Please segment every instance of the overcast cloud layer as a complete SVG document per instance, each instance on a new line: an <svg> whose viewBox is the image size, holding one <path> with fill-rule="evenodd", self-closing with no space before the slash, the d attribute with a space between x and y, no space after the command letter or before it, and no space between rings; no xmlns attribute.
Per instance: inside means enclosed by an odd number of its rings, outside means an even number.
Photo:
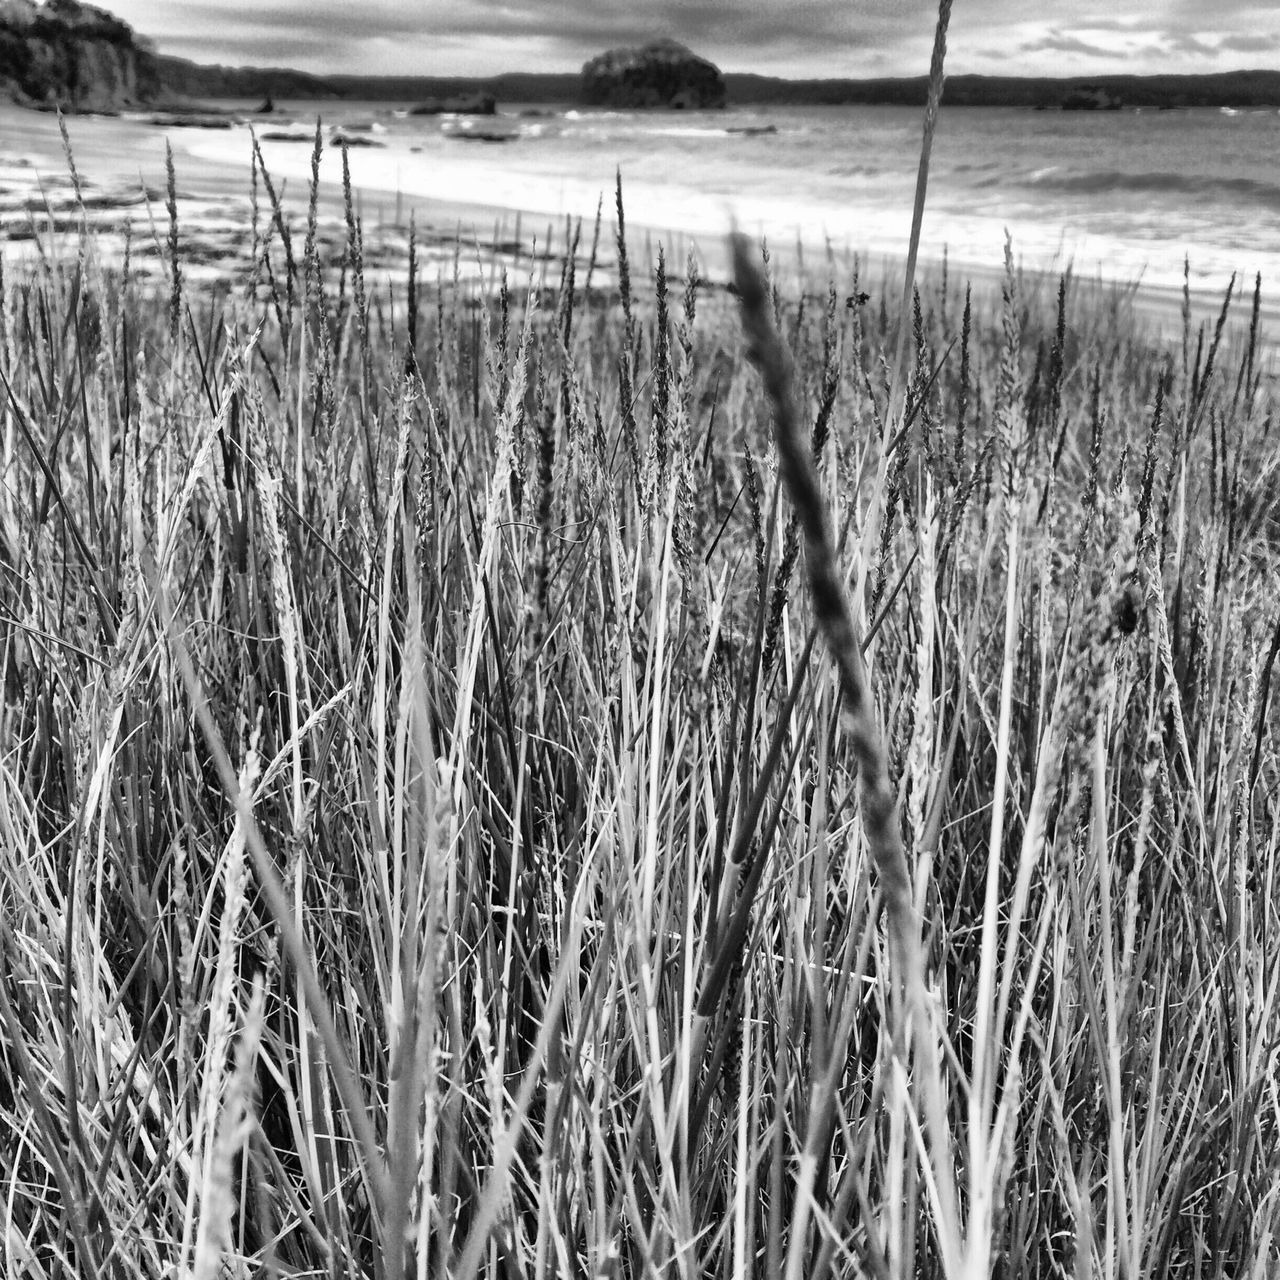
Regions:
<svg viewBox="0 0 1280 1280"><path fill-rule="evenodd" d="M291 66L321 74L486 75L510 70L571 71L600 50L661 35L674 36L726 69L813 78L919 74L927 69L936 5L933 0L779 0L772 4L727 0L218 0L105 0L106 4L167 52L205 62ZM1133 0L1122 6L1111 0L958 0L952 18L949 71L1033 75L1099 74L1114 71L1202 72L1280 66L1280 14L1274 0Z"/></svg>

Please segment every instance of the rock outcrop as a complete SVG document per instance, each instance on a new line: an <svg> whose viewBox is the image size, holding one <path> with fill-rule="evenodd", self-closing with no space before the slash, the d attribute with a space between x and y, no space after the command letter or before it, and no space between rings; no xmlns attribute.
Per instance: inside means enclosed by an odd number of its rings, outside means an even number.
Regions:
<svg viewBox="0 0 1280 1280"><path fill-rule="evenodd" d="M443 97L430 98L409 109L409 114L413 116L430 116L444 114L485 115L490 116L496 114L496 101L493 95L481 93Z"/></svg>
<svg viewBox="0 0 1280 1280"><path fill-rule="evenodd" d="M725 84L719 69L674 40L663 39L638 47L611 50L587 62L582 71L581 100L588 105L630 108L706 109L723 107L725 103Z"/></svg>
<svg viewBox="0 0 1280 1280"><path fill-rule="evenodd" d="M161 94L153 48L135 35L130 26L106 11L74 0L48 0L40 5L31 0L0 0L0 95L31 105L57 106L70 111L111 111L152 102Z"/></svg>
<svg viewBox="0 0 1280 1280"><path fill-rule="evenodd" d="M1123 108L1123 101L1117 96L1104 88L1085 84L1071 90L1064 95L1061 102L1061 109L1065 111L1117 111Z"/></svg>

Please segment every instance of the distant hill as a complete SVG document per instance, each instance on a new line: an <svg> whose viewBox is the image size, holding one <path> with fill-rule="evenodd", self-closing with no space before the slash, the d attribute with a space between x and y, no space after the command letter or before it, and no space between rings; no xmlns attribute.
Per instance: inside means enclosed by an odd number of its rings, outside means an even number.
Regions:
<svg viewBox="0 0 1280 1280"><path fill-rule="evenodd" d="M508 73L491 77L373 77L342 75L319 77L287 69L210 67L162 55L156 59L160 81L169 93L204 98L343 99L406 102L491 94L500 105L575 104L582 100L582 77L577 73ZM1280 71L1257 70L1201 75L1102 75L1059 79L960 75L947 78L944 102L951 106L1046 108L1095 103L1127 107L1166 108L1191 107L1280 107ZM727 72L724 77L728 105L920 105L926 100L926 77L792 80L752 74Z"/></svg>
<svg viewBox="0 0 1280 1280"><path fill-rule="evenodd" d="M160 54L155 60L160 81L168 94L184 97L212 99L329 99L344 96L330 81L302 72L284 68L232 67L198 64L189 60Z"/></svg>
<svg viewBox="0 0 1280 1280"><path fill-rule="evenodd" d="M169 55L156 58L161 82L170 93L197 98L253 99L270 96L273 100L338 98L390 102L411 102L489 95L502 103L571 103L577 99L580 79L577 73L549 75L513 73L484 78L466 77L366 77L346 75L319 77L286 68L229 67L203 65Z"/></svg>
<svg viewBox="0 0 1280 1280"><path fill-rule="evenodd" d="M1051 78L956 75L945 80L944 104L952 106L1055 108L1083 100L1096 91L1116 106L1154 108L1203 107L1280 107L1280 71L1254 70L1201 75L1115 75ZM927 96L927 77L868 79L791 80L741 73L725 74L729 102L739 104L814 105L875 104L923 105Z"/></svg>
<svg viewBox="0 0 1280 1280"><path fill-rule="evenodd" d="M482 78L450 77L383 77L331 76L326 79L344 98L378 101L414 101L489 94L502 104L564 104L578 102L581 80L579 73L542 74L517 72Z"/></svg>

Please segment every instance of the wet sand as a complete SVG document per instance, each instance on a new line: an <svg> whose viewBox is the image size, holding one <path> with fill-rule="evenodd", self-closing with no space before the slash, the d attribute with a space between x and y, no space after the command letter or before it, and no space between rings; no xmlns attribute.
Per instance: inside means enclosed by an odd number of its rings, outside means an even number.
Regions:
<svg viewBox="0 0 1280 1280"><path fill-rule="evenodd" d="M166 141L172 149L182 268L186 277L232 280L249 266L253 250L254 201L249 134L243 124L234 127L245 149L241 165L200 154L199 140L208 132L177 116L157 125L150 116L76 117L67 120L75 172L73 177L56 116L0 104L0 252L13 265L51 250L75 253L82 225L90 227L98 259L117 266L123 259L128 235L131 270L165 276L168 235ZM500 209L417 202L418 259L424 278L447 266L469 276L525 257L514 241L465 234L465 228L501 226L510 216ZM355 201L362 223L366 267L371 275L405 276L410 209L389 193L356 190ZM317 237L323 261L337 264L349 238L341 182L321 181L318 200ZM264 155L299 255L305 233L309 185L276 172L273 163L279 143L263 143ZM260 236L270 235L271 199L263 183L258 182L257 217ZM282 127L269 119L255 122L260 135ZM311 146L292 144L309 165Z"/></svg>

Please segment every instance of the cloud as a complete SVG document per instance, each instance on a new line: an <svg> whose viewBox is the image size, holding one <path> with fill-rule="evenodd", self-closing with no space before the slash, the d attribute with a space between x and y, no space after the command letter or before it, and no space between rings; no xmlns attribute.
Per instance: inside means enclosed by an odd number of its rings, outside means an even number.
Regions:
<svg viewBox="0 0 1280 1280"><path fill-rule="evenodd" d="M604 48L664 35L681 40L725 68L817 77L921 73L928 65L937 0L630 0L211 0L165 0L113 0L117 12L166 51L210 62L291 63L312 71L400 74L492 74L506 70L571 70ZM967 0L953 11L949 64L953 72L1056 74L1066 62L1077 75L1127 59L1134 70L1216 70L1225 55L1254 57L1280 46L1280 20L1274 7L1254 0L1215 0L1212 35L1206 32L1204 0L1136 0L1118 15L1115 0L1058 0L1045 18L1023 0Z"/></svg>
<svg viewBox="0 0 1280 1280"><path fill-rule="evenodd" d="M442 63L460 60L476 64L482 48L492 56L507 42L508 51L500 62L466 67L473 73L514 69L566 69L611 46L671 35L729 68L785 69L791 73L858 74L860 65L926 54L932 29L932 0L799 0L787 6L768 6L736 0L486 0L432 0L424 5L401 0L356 4L348 0L310 0L303 17L297 0L218 0L208 5L179 0L141 13L123 13L168 51L209 61L248 57L259 63L305 57L311 70L443 74L459 69ZM121 7L141 4L143 0L125 0ZM475 41L471 51L457 42Z"/></svg>
<svg viewBox="0 0 1280 1280"><path fill-rule="evenodd" d="M1280 50L1280 32L1227 36L1220 41L1219 48L1232 53L1253 54L1263 54Z"/></svg>
<svg viewBox="0 0 1280 1280"><path fill-rule="evenodd" d="M1169 31L1163 34L1162 41L1165 47L1175 54L1194 57L1218 58L1220 45L1216 45L1193 33Z"/></svg>
<svg viewBox="0 0 1280 1280"><path fill-rule="evenodd" d="M1214 24L1219 26L1252 24L1258 26L1275 27L1277 18L1274 3L1261 3L1257 0L1215 0L1212 7ZM1204 23L1206 6L1203 0L1173 0L1165 6L1169 20L1176 25L1183 21L1198 27Z"/></svg>
<svg viewBox="0 0 1280 1280"><path fill-rule="evenodd" d="M636 2L577 0L527 0L522 4L468 3L440 0L419 7L406 1L354 4L349 0L312 0L302 12L296 0L254 3L249 0L224 0L213 4L178 3L151 12L142 29L177 35L184 29L233 34L248 29L263 31L297 31L304 11L306 28L338 40L360 36L434 38L469 35L551 38L570 46L578 41L637 40L660 33L703 44L765 46L779 40L819 46L830 40L882 42L900 37L913 26L909 15L929 12L928 0L906 0L900 7L885 0L805 0L785 6L742 5L722 0L640 0Z"/></svg>
<svg viewBox="0 0 1280 1280"><path fill-rule="evenodd" d="M1125 58L1129 56L1127 49L1115 46L1106 46L1089 42L1075 36L1065 35L1056 30L1039 39L1026 42L1019 48L1022 53L1054 53L1106 59Z"/></svg>

